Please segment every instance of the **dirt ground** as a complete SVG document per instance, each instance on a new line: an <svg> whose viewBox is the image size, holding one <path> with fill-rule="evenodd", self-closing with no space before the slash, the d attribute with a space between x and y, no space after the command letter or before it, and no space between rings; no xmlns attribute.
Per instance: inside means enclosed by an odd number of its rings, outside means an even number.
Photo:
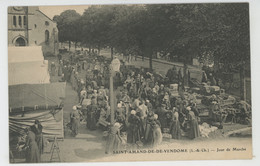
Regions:
<svg viewBox="0 0 260 166"><path fill-rule="evenodd" d="M105 154L105 145L106 143L103 137L103 131L100 129L93 131L86 129L86 125L84 122L80 124L79 133L76 137L70 137L69 133L65 132L65 136L64 140L58 142L59 147L60 151L59 154L62 162L80 162L103 161L126 161L126 160L135 162L136 158L135 154L131 155L132 154L111 154L109 155ZM177 140L164 138L162 144L156 149L183 148L189 149L193 147L203 147L213 149L215 149L217 144L219 147L228 146L234 147L235 146L245 145L249 150L251 147L251 133L245 133L241 135L237 135L234 137L225 137L222 135L230 131L247 127L246 125L234 124L224 124L224 128L211 133L209 138L200 138L193 140L185 139L181 140ZM64 103L64 121L65 123L69 122L69 114L72 110L73 105L78 104L78 99L77 94L71 87L70 83L67 83L66 88L66 97ZM45 149L45 153L41 156L42 162L50 162L51 155L50 150L52 143L53 142L49 142ZM47 60L49 60L49 66L53 61L57 66L58 64L57 58L53 57L48 57ZM176 154L172 154L173 160L181 160L183 156ZM56 73L56 77L51 77L51 82L56 82L60 80ZM159 158L155 156L152 160L165 160L165 158ZM59 162L57 157L58 153L54 153L56 158L52 162ZM143 156L142 160L150 160L152 159L145 156ZM85 74L82 72L79 76L84 77ZM142 63L138 63L135 65L142 65ZM63 54L64 57L68 56L67 54ZM162 64L161 66L163 69L164 67ZM215 156L220 158L221 156ZM194 157L190 157L191 160ZM197 155L192 155L195 157Z"/></svg>

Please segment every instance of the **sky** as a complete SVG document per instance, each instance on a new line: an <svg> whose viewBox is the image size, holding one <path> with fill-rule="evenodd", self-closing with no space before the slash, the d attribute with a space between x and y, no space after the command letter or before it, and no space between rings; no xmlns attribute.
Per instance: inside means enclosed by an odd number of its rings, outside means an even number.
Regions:
<svg viewBox="0 0 260 166"><path fill-rule="evenodd" d="M66 10L76 10L76 12L80 13L78 14L83 14L85 10L86 9L90 6L88 5L82 5L78 6L39 6L39 9L50 18L51 18L52 20L55 15L61 15L59 14Z"/></svg>

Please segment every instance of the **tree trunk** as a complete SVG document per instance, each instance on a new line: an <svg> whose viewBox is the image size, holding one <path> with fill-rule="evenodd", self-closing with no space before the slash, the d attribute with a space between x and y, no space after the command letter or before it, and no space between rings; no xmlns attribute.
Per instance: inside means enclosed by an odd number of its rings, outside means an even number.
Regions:
<svg viewBox="0 0 260 166"><path fill-rule="evenodd" d="M184 68L183 75L183 82L184 86L188 86L188 80L187 76L188 78L187 71L187 67L188 69L187 62L187 58L185 58L183 62L184 62L184 66L183 70Z"/></svg>
<svg viewBox="0 0 260 166"><path fill-rule="evenodd" d="M153 70L152 63L153 55L152 51L149 50L148 52L149 54L149 67L151 71Z"/></svg>
<svg viewBox="0 0 260 166"><path fill-rule="evenodd" d="M111 47L111 61L114 57L113 56L113 47Z"/></svg>
<svg viewBox="0 0 260 166"><path fill-rule="evenodd" d="M98 47L98 55L100 55L100 47Z"/></svg>
<svg viewBox="0 0 260 166"><path fill-rule="evenodd" d="M71 45L71 41L69 41L69 50L70 52Z"/></svg>
<svg viewBox="0 0 260 166"><path fill-rule="evenodd" d="M240 68L240 99L242 100L246 100L246 89L245 74L245 65L244 67L245 63L243 62Z"/></svg>
<svg viewBox="0 0 260 166"><path fill-rule="evenodd" d="M142 55L150 58L149 59L149 67L152 72L153 67L152 66L152 58L153 54L152 50L148 45L145 49L145 55Z"/></svg>
<svg viewBox="0 0 260 166"><path fill-rule="evenodd" d="M75 40L75 52L77 47L77 42Z"/></svg>

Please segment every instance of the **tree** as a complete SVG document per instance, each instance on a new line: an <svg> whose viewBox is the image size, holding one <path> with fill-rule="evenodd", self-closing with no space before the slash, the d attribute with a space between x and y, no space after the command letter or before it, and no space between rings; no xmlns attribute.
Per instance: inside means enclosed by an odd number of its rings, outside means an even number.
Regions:
<svg viewBox="0 0 260 166"><path fill-rule="evenodd" d="M55 15L53 19L53 20L57 22L57 27L59 31L58 38L59 36L59 41L63 42L65 41L69 41L69 50L71 46L71 41L75 42L75 46L76 48L76 43L81 40L80 39L81 29L79 25L80 23L79 18L80 20L81 15L74 10L66 10L59 15Z"/></svg>

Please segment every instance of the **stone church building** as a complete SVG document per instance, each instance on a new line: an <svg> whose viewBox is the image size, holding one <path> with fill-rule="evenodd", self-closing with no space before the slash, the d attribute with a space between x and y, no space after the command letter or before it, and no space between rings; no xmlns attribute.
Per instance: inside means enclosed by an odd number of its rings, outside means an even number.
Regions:
<svg viewBox="0 0 260 166"><path fill-rule="evenodd" d="M55 55L58 53L58 30L55 22L38 9L40 7L35 7L31 6L31 7L20 6L14 7L8 7L8 46L36 46L34 45L42 46L42 49L44 56Z"/></svg>

